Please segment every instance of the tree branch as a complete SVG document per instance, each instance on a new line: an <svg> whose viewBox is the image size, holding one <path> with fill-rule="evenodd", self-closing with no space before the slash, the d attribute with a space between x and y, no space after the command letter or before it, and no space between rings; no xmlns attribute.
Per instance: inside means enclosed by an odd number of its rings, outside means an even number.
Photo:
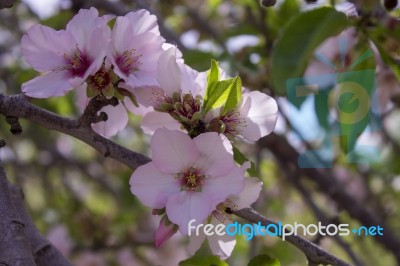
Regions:
<svg viewBox="0 0 400 266"><path fill-rule="evenodd" d="M9 189L11 193L12 202L14 207L17 211L25 226L25 234L31 249L34 260L37 266L46 266L50 265L65 266L72 266L72 263L67 260L53 245L39 233L26 209L24 203L24 196L22 190L13 185L9 184Z"/></svg>
<svg viewBox="0 0 400 266"><path fill-rule="evenodd" d="M27 97L21 94L19 95L7 96L3 94L0 94L0 114L26 119L43 126L45 128L58 131L74 137L88 144L105 156L113 158L119 161L133 169L150 161L150 159L146 156L127 149L96 133L89 127L80 127L80 118L76 119L61 117L53 113L33 105L29 102Z"/></svg>
<svg viewBox="0 0 400 266"><path fill-rule="evenodd" d="M15 1L16 0L0 0L0 10L6 8L11 8L13 5Z"/></svg>
<svg viewBox="0 0 400 266"><path fill-rule="evenodd" d="M148 157L130 150L126 149L110 140L100 136L89 127L81 127L78 119L65 118L43 109L32 105L24 95L7 96L0 93L0 114L7 116L12 116L20 118L24 118L30 121L41 125L49 129L58 131L77 138L98 150L106 156L110 156L133 169L150 161ZM299 237L291 237L287 241L302 250L311 263L317 262L326 264L330 263L335 266L346 266L350 265L307 240ZM258 221L273 223L264 217L251 208L236 211L235 214L249 221L257 223Z"/></svg>
<svg viewBox="0 0 400 266"><path fill-rule="evenodd" d="M384 228L384 234L381 236L376 235L376 239L387 249L391 251L396 258L397 262L400 263L400 241L383 220L352 196L347 193L337 182L335 177L328 171L323 169L309 168L298 168L297 163L299 156L298 152L290 145L284 137L272 133L259 141L259 146L267 148L287 166L285 167L293 167L299 172L300 176L308 178L318 185L319 190L327 195L338 204L339 208L345 210L354 218L361 222L361 224L367 227L379 225Z"/></svg>
<svg viewBox="0 0 400 266"><path fill-rule="evenodd" d="M13 206L8 185L6 174L2 166L0 164L0 265L7 266L12 266L16 265L21 266L31 266L35 265L28 242L25 236L25 225L21 219Z"/></svg>
<svg viewBox="0 0 400 266"><path fill-rule="evenodd" d="M295 246L303 252L307 258L309 265L318 265L320 264L327 265L329 264L335 266L349 266L352 265L331 254L325 250L311 242L301 237L293 235L288 236L284 239ZM266 218L253 209L251 208L245 208L240 210L234 211L234 214L238 216L251 222L256 223L261 222L262 226L275 225L279 225L276 223Z"/></svg>

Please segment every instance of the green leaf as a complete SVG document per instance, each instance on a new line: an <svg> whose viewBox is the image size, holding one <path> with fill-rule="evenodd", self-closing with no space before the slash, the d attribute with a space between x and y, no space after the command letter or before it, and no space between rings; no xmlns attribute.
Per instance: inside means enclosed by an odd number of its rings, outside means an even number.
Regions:
<svg viewBox="0 0 400 266"><path fill-rule="evenodd" d="M210 92L208 97L203 104L204 108L204 112L207 113L209 110L224 106L223 113L224 113L235 108L239 102L242 96L242 86L241 79L238 77L220 81L214 83L212 87L210 87Z"/></svg>
<svg viewBox="0 0 400 266"><path fill-rule="evenodd" d="M274 259L267 255L260 255L251 259L248 265L249 266L279 266L281 265L278 259Z"/></svg>
<svg viewBox="0 0 400 266"><path fill-rule="evenodd" d="M233 153L235 162L236 162L241 165L248 161L251 163L251 167L247 170L248 174L253 177L257 177L257 170L255 166L255 163L249 160L239 149L234 146L233 147Z"/></svg>
<svg viewBox="0 0 400 266"><path fill-rule="evenodd" d="M180 261L179 266L229 266L225 261L221 261L217 256L195 256L181 262Z"/></svg>
<svg viewBox="0 0 400 266"><path fill-rule="evenodd" d="M211 68L208 74L207 81L207 85L204 103L203 104L203 112L207 113L209 110L224 106L223 113L224 113L235 108L239 102L242 96L242 83L240 78L238 77L220 81L220 75L219 71L218 64L215 60L211 60Z"/></svg>
<svg viewBox="0 0 400 266"><path fill-rule="evenodd" d="M214 60L211 60L211 67L208 74L207 79L207 85L205 97L205 101L213 94L214 94L215 87L217 82L220 80L220 76L218 64L219 63Z"/></svg>
<svg viewBox="0 0 400 266"><path fill-rule="evenodd" d="M271 60L271 69L272 83L276 91L281 94L285 94L286 88L286 82L288 79L301 77L304 72L311 57L315 49L325 40L330 37L338 34L348 26L349 22L345 14L328 7L323 7L302 13L289 22L284 31L280 39L277 43L272 53Z"/></svg>
<svg viewBox="0 0 400 266"><path fill-rule="evenodd" d="M242 95L242 83L240 77L239 78L238 76L233 79L233 82L228 89L228 93L229 93L227 97L226 102L224 105L224 108L223 113L225 113L236 108L238 104L241 99Z"/></svg>

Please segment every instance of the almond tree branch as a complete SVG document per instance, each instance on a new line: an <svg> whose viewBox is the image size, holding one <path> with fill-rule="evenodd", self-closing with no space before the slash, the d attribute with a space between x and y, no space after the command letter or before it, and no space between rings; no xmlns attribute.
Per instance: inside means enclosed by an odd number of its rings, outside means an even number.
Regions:
<svg viewBox="0 0 400 266"><path fill-rule="evenodd" d="M352 196L345 191L336 180L336 178L328 170L312 168L298 168L297 165L299 154L287 141L284 137L272 133L259 141L259 145L271 151L280 161L285 162L285 167L296 169L300 176L311 179L318 186L319 190L328 196L337 204L339 208L347 211L353 218L358 220L363 225L367 227L379 225L384 228L384 234L381 236L375 236L377 241L388 250L392 252L396 259L398 264L400 265L400 241L396 235L386 224L382 219Z"/></svg>
<svg viewBox="0 0 400 266"><path fill-rule="evenodd" d="M18 213L25 227L25 234L29 244L34 260L36 264L32 265L43 266L53 265L62 266L72 266L72 263L65 258L53 245L39 233L32 220L25 207L24 200L24 196L22 190L15 186L10 184L8 184L9 189L11 193L11 197L13 205L15 209Z"/></svg>
<svg viewBox="0 0 400 266"><path fill-rule="evenodd" d="M25 235L25 224L20 218L16 209L14 208L9 189L6 174L2 166L0 164L0 265L5 266L12 266L16 265L21 266L31 266L36 265L31 254L31 250Z"/></svg>
<svg viewBox="0 0 400 266"><path fill-rule="evenodd" d="M349 266L352 265L331 254L325 250L311 242L301 237L293 235L288 236L284 239L295 246L303 252L307 258L309 265L317 265L321 264L325 265L344 266ZM262 226L267 226L271 224L278 225L277 223L266 218L253 209L251 208L245 208L234 212L234 214L247 220L251 222L256 223L261 222Z"/></svg>
<svg viewBox="0 0 400 266"><path fill-rule="evenodd" d="M11 117L23 118L49 129L58 131L74 137L88 144L105 156L113 158L119 161L133 169L150 161L150 159L146 156L127 149L96 133L89 126L81 126L82 119L77 119L61 117L53 113L33 105L29 102L28 97L21 94L9 96L0 93L0 114Z"/></svg>
<svg viewBox="0 0 400 266"><path fill-rule="evenodd" d="M48 129L55 130L77 138L91 146L106 156L113 158L133 169L150 161L148 157L125 148L117 144L110 140L100 136L87 126L82 126L78 119L65 118L31 104L26 96L21 95L8 96L0 93L0 114L26 119L32 122L39 124ZM307 240L293 235L288 242L299 248L306 256L310 263L330 264L336 266L346 266L350 265ZM251 208L236 211L235 214L249 221L257 223L259 221L265 224L271 222Z"/></svg>

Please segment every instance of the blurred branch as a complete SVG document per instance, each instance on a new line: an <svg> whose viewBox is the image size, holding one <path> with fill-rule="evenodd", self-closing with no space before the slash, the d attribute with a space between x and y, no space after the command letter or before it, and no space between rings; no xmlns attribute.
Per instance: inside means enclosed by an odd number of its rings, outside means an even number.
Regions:
<svg viewBox="0 0 400 266"><path fill-rule="evenodd" d="M298 168L297 166L299 154L287 141L284 137L272 133L259 141L259 145L272 151L276 157L284 163L284 167L290 167L295 168L299 175L309 178L318 186L319 190L336 202L339 207L340 208L347 211L351 216L359 221L363 225L367 227L379 225L384 228L385 232L382 236L376 236L376 238L386 249L391 251L400 265L400 251L398 247L400 246L400 241L397 237L382 219L352 196L345 192L336 179L328 170L313 168Z"/></svg>
<svg viewBox="0 0 400 266"><path fill-rule="evenodd" d="M16 0L0 0L0 10L5 8L9 8L12 7L15 1Z"/></svg>
<svg viewBox="0 0 400 266"><path fill-rule="evenodd" d="M148 157L130 150L126 149L110 140L103 137L94 132L91 128L86 126L82 127L78 119L65 118L33 105L29 102L27 97L22 94L11 96L0 94L0 114L7 116L12 116L20 118L24 118L30 121L41 125L49 129L58 131L77 138L98 150L106 156L109 156L134 169L150 161ZM293 244L305 253L310 262L330 263L339 266L349 265L311 242L302 238L296 237L291 237L289 242ZM268 220L251 209L245 209L234 213L239 216L252 222L262 221L264 224Z"/></svg>
<svg viewBox="0 0 400 266"><path fill-rule="evenodd" d="M285 240L300 249L304 253L307 258L309 265L318 265L322 264L325 265L329 264L335 266L350 266L350 264L336 257L320 247L309 241L299 236L292 235L285 237ZM267 226L273 224L278 226L278 224L266 218L253 209L251 208L245 208L241 210L235 211L234 210L234 214L247 220L251 222L256 223L261 222L262 226Z"/></svg>
<svg viewBox="0 0 400 266"><path fill-rule="evenodd" d="M280 168L285 174L288 180L296 189L300 194L304 201L310 208L314 214L315 217L325 226L326 226L333 222L336 224L340 224L338 217L328 218L325 214L317 205L314 201L310 192L305 187L301 182L300 177L297 173L292 171L286 167L282 161L278 161ZM352 260L356 266L360 266L365 265L357 256L353 251L349 245L338 235L331 236L342 248L348 255ZM317 244L319 242L313 241ZM317 239L320 240L320 238Z"/></svg>

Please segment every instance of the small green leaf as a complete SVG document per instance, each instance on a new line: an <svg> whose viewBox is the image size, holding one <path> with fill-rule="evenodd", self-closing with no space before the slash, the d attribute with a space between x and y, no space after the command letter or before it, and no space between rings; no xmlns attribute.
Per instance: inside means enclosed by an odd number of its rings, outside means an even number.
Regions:
<svg viewBox="0 0 400 266"><path fill-rule="evenodd" d="M218 64L219 63L214 60L211 60L211 67L208 74L207 79L207 86L206 90L205 101L214 93L216 83L220 80L220 76Z"/></svg>
<svg viewBox="0 0 400 266"><path fill-rule="evenodd" d="M179 266L229 266L225 261L221 261L217 256L195 256L181 262L180 261Z"/></svg>
<svg viewBox="0 0 400 266"><path fill-rule="evenodd" d="M324 7L301 13L296 17L286 26L280 39L277 43L272 53L271 60L271 70L272 82L275 90L281 94L285 94L286 88L286 82L288 79L301 77L315 49L325 40L330 37L338 34L349 26L349 22L345 14L328 7Z"/></svg>
<svg viewBox="0 0 400 266"><path fill-rule="evenodd" d="M248 265L249 266L279 266L281 265L279 260L278 259L274 259L267 255L260 255L251 259Z"/></svg>
<svg viewBox="0 0 400 266"><path fill-rule="evenodd" d="M236 108L238 104L241 99L242 95L242 83L240 77L236 77L235 76L234 81L231 85L228 96L224 105L224 108L223 113L225 113Z"/></svg>
<svg viewBox="0 0 400 266"><path fill-rule="evenodd" d="M234 159L238 164L243 165L244 163L248 161L251 163L251 167L247 170L248 174L253 177L257 177L257 170L255 166L255 163L249 160L239 149L234 146L233 147L233 151Z"/></svg>
<svg viewBox="0 0 400 266"><path fill-rule="evenodd" d="M205 113L212 109L218 108L224 105L223 113L224 113L235 108L239 102L242 96L242 88L241 81L239 77L233 78L216 82L213 87L212 92L207 100L204 104L204 111Z"/></svg>

